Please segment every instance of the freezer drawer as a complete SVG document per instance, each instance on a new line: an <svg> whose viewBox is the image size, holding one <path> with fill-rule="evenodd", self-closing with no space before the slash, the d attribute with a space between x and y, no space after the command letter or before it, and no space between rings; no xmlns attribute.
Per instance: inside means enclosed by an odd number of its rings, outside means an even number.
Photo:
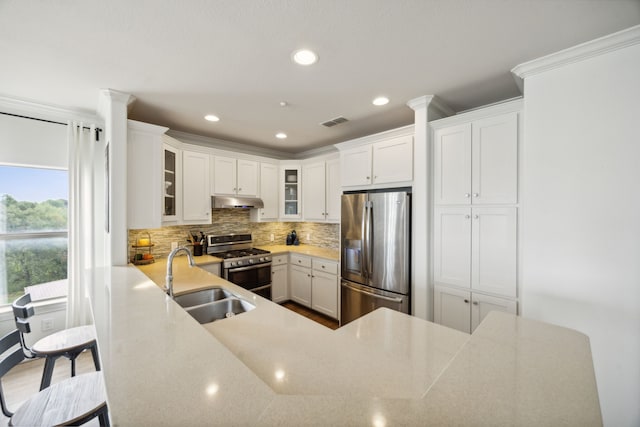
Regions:
<svg viewBox="0 0 640 427"><path fill-rule="evenodd" d="M408 295L402 295L384 291L343 280L341 283L341 316L340 320L341 326L346 324L380 307L384 307L405 313L410 314L410 303Z"/></svg>

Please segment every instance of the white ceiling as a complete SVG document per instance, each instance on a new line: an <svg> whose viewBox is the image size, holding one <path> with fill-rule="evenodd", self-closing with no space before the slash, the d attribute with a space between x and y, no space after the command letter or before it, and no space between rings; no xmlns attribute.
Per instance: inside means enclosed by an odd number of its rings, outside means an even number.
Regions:
<svg viewBox="0 0 640 427"><path fill-rule="evenodd" d="M456 112L520 95L510 71L515 65L640 23L640 0L173 0L69 0L61 1L0 0L0 94L69 108L96 111L99 88L110 88L136 96L129 116L133 119L163 125L175 130L286 152L299 152L412 123L414 114L406 105L407 100L434 93ZM315 50L320 58L316 66L304 67L291 63L290 53L303 46ZM340 115L350 121L329 129L319 124ZM381 93L392 100L387 106L375 107L370 101ZM204 114L217 114L222 120L214 124L203 120ZM281 130L290 136L284 141L273 136ZM280 107L279 101L288 101L288 107Z"/></svg>

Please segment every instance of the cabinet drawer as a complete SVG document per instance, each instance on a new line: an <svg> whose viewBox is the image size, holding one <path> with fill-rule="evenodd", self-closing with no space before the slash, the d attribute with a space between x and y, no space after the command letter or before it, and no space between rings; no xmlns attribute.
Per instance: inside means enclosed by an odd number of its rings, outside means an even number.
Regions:
<svg viewBox="0 0 640 427"><path fill-rule="evenodd" d="M335 275L337 275L338 267L337 263L320 259L315 259L315 257L312 261L312 267L314 271L320 271Z"/></svg>
<svg viewBox="0 0 640 427"><path fill-rule="evenodd" d="M310 258L303 256L291 254L291 264L294 265L302 266L307 267L311 267L311 258Z"/></svg>
<svg viewBox="0 0 640 427"><path fill-rule="evenodd" d="M288 262L288 255L286 254L280 254L276 255L272 255L272 265L274 266L278 265L287 264Z"/></svg>

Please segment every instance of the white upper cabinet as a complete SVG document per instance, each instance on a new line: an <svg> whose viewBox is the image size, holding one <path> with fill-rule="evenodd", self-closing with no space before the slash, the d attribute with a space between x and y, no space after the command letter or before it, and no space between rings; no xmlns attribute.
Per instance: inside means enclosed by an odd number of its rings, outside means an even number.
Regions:
<svg viewBox="0 0 640 427"><path fill-rule="evenodd" d="M268 163L260 163L260 197L263 201L265 207L257 210L258 220L277 220L279 208L278 198L279 180L279 168L277 165Z"/></svg>
<svg viewBox="0 0 640 427"><path fill-rule="evenodd" d="M249 160L220 156L214 156L214 166L213 193L219 195L232 195L257 196L258 192L258 162Z"/></svg>
<svg viewBox="0 0 640 427"><path fill-rule="evenodd" d="M127 165L127 225L129 229L159 228L162 222L163 206L163 199L165 192L165 180L161 178L163 174L163 134L168 130L167 128L129 120L127 138L127 154L128 158ZM172 179L176 178L174 173Z"/></svg>
<svg viewBox="0 0 640 427"><path fill-rule="evenodd" d="M434 200L436 204L517 204L518 113L510 112L505 114L485 118L454 126L438 128L434 133Z"/></svg>
<svg viewBox="0 0 640 427"><path fill-rule="evenodd" d="M371 143L349 148L341 148L341 166L342 186L347 187L406 183L410 183L413 179L413 135L402 135L383 139Z"/></svg>
<svg viewBox="0 0 640 427"><path fill-rule="evenodd" d="M188 222L206 223L211 221L210 162L210 155L205 153L184 150L182 153L182 169L183 173L182 182L183 189L182 196L182 217L183 221Z"/></svg>
<svg viewBox="0 0 640 427"><path fill-rule="evenodd" d="M301 199L302 195L301 186L301 166L282 166L281 169L280 196L280 218L287 219L298 219L302 218L301 207Z"/></svg>
<svg viewBox="0 0 640 427"><path fill-rule="evenodd" d="M413 179L413 136L403 136L373 144L372 149L372 156L373 166L372 170L373 178L373 184L392 183L410 181Z"/></svg>
<svg viewBox="0 0 640 427"><path fill-rule="evenodd" d="M338 158L333 160L323 161L302 166L302 173L303 193L302 197L303 207L302 211L305 221L329 221L338 222L340 219L340 197L341 193L340 168L340 162Z"/></svg>

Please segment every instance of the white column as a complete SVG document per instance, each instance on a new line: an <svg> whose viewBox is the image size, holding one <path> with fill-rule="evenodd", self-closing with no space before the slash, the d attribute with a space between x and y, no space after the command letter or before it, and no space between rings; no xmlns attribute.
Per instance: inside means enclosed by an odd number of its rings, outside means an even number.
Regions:
<svg viewBox="0 0 640 427"><path fill-rule="evenodd" d="M100 95L98 113L104 120L105 125L104 134L105 142L108 146L108 173L102 174L108 179L105 183L108 196L108 228L106 232L105 253L108 265L126 265L128 261L127 220L127 105L132 95L108 89L102 89Z"/></svg>
<svg viewBox="0 0 640 427"><path fill-rule="evenodd" d="M412 194L412 314L418 317L433 321L433 290L431 268L432 259L431 250L431 182L432 178L431 145L431 136L428 127L428 121L443 117L454 113L443 104L434 95L427 95L409 101L407 105L415 111L414 160L414 176Z"/></svg>

